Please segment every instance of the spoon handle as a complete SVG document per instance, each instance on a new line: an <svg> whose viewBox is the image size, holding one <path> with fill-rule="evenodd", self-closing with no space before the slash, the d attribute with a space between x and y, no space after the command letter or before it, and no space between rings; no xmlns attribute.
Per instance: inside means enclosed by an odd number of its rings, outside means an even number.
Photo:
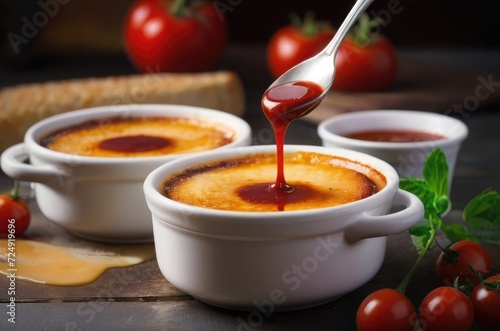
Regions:
<svg viewBox="0 0 500 331"><path fill-rule="evenodd" d="M374 0L357 0L356 2L341 25L328 45L325 47L324 52L329 56L335 56L340 45L345 36L351 27L357 20L359 17L367 8Z"/></svg>

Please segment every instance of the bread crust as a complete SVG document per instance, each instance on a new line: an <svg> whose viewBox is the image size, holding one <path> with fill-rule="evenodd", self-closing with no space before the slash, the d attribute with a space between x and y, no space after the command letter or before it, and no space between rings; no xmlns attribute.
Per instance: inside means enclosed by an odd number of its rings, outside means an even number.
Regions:
<svg viewBox="0 0 500 331"><path fill-rule="evenodd" d="M202 73L156 73L98 78L77 79L28 84L5 88L0 90L0 152L12 145L22 141L26 130L32 125L40 120L50 116L74 110L106 105L131 104L179 104L203 107L220 110L239 116L243 116L245 105L245 98L242 84L237 74L230 71L217 71Z"/></svg>

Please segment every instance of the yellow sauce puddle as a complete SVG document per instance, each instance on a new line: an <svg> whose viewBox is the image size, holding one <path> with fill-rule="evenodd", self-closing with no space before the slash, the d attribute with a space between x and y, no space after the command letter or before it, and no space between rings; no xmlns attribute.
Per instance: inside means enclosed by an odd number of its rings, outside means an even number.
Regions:
<svg viewBox="0 0 500 331"><path fill-rule="evenodd" d="M7 239L0 239L0 273L8 275L14 272L17 279L50 285L67 286L74 286L87 284L94 281L109 268L129 266L137 264L153 259L155 255L154 244L128 245L102 245L94 243L87 243L81 247L66 247L38 241L18 239L15 240L15 246L8 246Z"/></svg>

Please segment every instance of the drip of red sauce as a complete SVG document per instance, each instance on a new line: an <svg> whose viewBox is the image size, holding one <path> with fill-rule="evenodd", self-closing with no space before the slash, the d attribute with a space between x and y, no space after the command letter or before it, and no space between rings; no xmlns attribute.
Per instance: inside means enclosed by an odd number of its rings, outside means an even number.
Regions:
<svg viewBox="0 0 500 331"><path fill-rule="evenodd" d="M286 131L291 122L304 115L310 108L309 102L321 95L323 91L322 87L312 82L304 81L298 81L276 86L265 92L261 103L264 113L272 125L275 136L277 151L277 176L273 189L289 192L293 192L294 188L286 183L284 172L283 150Z"/></svg>
<svg viewBox="0 0 500 331"><path fill-rule="evenodd" d="M127 136L111 138L103 141L99 143L99 148L112 151L119 152L144 152L163 148L171 144L171 141L165 138L161 137L152 136L144 135L135 135L131 136Z"/></svg>
<svg viewBox="0 0 500 331"><path fill-rule="evenodd" d="M323 93L323 88L317 84L307 81L297 81L276 86L266 91L263 96L261 104L265 115L272 126L274 132L276 144L277 172L276 180L274 184L259 184L242 188L239 192L240 196L245 200L263 203L276 203L279 210L284 210L284 206L287 202L298 201L303 199L311 193L309 188L305 186L300 188L287 184L284 174L284 144L286 131L290 123L300 117L306 114L312 107L311 102Z"/></svg>

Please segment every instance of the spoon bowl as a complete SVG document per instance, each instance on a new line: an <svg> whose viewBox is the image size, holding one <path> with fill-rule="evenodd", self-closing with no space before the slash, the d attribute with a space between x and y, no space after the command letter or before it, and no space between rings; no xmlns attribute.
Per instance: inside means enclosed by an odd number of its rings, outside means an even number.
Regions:
<svg viewBox="0 0 500 331"><path fill-rule="evenodd" d="M323 92L314 99L309 101L305 104L298 106L299 108L311 107L300 116L305 116L317 107L324 98L331 87L333 83L335 75L335 57L342 41L351 27L359 17L374 0L357 0L349 13L332 39L326 47L316 55L296 65L283 74L270 85L267 91L277 86L297 81L307 81L312 82L322 87Z"/></svg>

